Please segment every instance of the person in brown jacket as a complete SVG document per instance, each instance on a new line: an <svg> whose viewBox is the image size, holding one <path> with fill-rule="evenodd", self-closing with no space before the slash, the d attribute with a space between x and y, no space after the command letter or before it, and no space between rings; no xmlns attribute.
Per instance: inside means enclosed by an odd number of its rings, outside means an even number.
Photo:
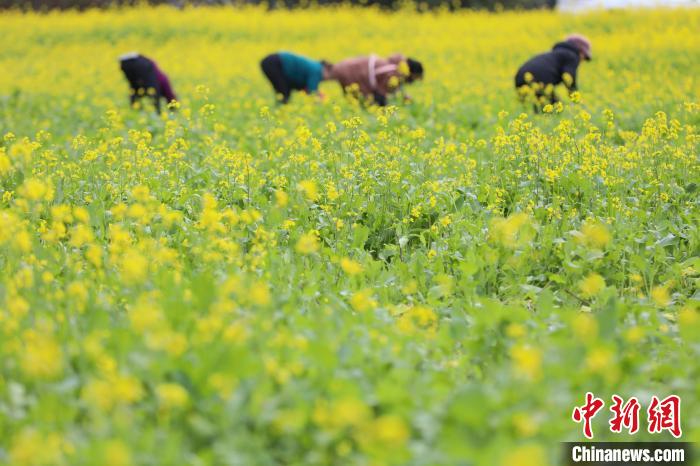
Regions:
<svg viewBox="0 0 700 466"><path fill-rule="evenodd" d="M329 79L337 80L345 93L349 92L367 99L372 98L377 105L386 106L388 95L401 90L405 100L411 99L402 91L403 84L407 84L423 78L423 65L418 61L400 54L396 54L384 59L374 55L351 58L341 61L332 65L329 71Z"/></svg>

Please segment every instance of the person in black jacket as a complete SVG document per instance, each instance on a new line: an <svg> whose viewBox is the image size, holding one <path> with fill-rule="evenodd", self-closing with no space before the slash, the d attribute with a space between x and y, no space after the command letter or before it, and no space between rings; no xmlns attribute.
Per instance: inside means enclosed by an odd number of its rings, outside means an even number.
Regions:
<svg viewBox="0 0 700 466"><path fill-rule="evenodd" d="M136 52L130 52L119 57L120 66L131 87L130 102L132 106L144 96L149 96L152 100L157 113L160 114L161 107L160 101L162 97L168 103L177 100L169 79L153 60L142 55Z"/></svg>
<svg viewBox="0 0 700 466"><path fill-rule="evenodd" d="M569 92L577 91L577 70L581 60L591 60L591 43L586 37L576 34L571 34L562 42L556 43L551 51L533 57L520 67L515 76L515 85L522 100L526 99L528 95L534 94L536 99L535 110L538 111L543 104L549 103L553 104L558 101L553 87L563 82Z"/></svg>

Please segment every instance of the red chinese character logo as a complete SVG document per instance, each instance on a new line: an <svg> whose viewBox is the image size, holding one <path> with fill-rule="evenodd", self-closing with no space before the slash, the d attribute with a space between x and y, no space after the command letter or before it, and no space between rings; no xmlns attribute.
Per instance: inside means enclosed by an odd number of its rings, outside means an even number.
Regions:
<svg viewBox="0 0 700 466"><path fill-rule="evenodd" d="M639 429L639 418L640 404L636 397L632 397L623 406L623 398L613 394L612 399L614 403L610 408L614 415L614 416L609 422L611 432L620 433L623 427L629 431L629 434L635 434Z"/></svg>
<svg viewBox="0 0 700 466"><path fill-rule="evenodd" d="M603 400L594 396L591 392L587 392L585 405L579 407L575 407L572 414L572 419L579 424L583 420L584 424L583 431L584 435L589 439L593 439L593 434L591 424L591 420L604 405Z"/></svg>
<svg viewBox="0 0 700 466"><path fill-rule="evenodd" d="M675 438L680 438L682 434L680 423L680 410L681 398L675 395L671 395L660 401L656 396L652 397L651 403L647 411L648 417L648 433L660 433L664 430L668 430Z"/></svg>

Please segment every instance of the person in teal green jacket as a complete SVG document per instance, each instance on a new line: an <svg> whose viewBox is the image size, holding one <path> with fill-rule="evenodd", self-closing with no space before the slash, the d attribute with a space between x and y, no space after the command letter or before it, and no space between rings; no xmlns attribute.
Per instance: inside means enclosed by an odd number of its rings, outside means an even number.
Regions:
<svg viewBox="0 0 700 466"><path fill-rule="evenodd" d="M329 71L332 65L324 60L318 61L288 52L280 52L266 56L260 63L263 72L272 85L278 98L283 103L288 103L292 90L303 90L310 94L315 93L322 96L318 89L320 82L329 78Z"/></svg>

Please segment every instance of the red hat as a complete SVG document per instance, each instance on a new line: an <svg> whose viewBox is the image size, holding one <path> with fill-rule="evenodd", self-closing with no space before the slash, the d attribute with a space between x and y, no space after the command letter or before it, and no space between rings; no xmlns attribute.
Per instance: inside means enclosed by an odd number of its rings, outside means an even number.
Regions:
<svg viewBox="0 0 700 466"><path fill-rule="evenodd" d="M578 34L571 34L564 40L573 45L583 55L586 60L591 60L591 44L589 40L585 36Z"/></svg>

